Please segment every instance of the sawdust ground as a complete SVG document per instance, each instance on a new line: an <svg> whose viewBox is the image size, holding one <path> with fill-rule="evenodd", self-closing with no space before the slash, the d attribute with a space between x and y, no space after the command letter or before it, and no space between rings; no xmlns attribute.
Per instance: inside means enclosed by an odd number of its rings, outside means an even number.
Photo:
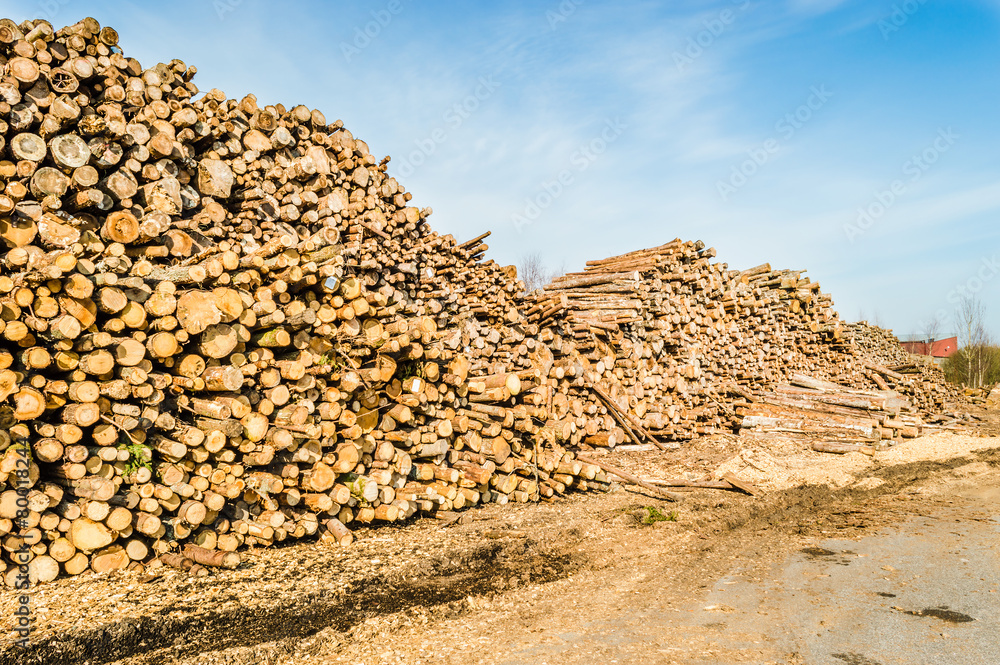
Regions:
<svg viewBox="0 0 1000 665"><path fill-rule="evenodd" d="M365 529L352 547L331 549L311 543L251 552L242 568L196 579L169 569L152 578L124 572L62 580L32 591L37 627L31 651L0 650L0 665L7 663L146 663L466 663L535 662L522 655L544 644L575 641L571 634L620 630L638 659L649 645L639 638L645 611L675 611L736 567L747 576L794 547L831 535L854 538L939 505L955 483L994 483L1000 463L1000 439L942 434L907 441L873 458L816 453L790 441L774 447L723 436L702 439L673 453L611 454L604 459L640 475L664 478L709 478L730 470L766 491L756 498L739 493L697 490L676 504L622 486L607 494L576 495L541 505L492 506L469 512L465 523L449 526L428 518L402 527ZM695 634L684 649L659 662L754 662L752 652L703 661L671 660L701 647ZM669 519L647 526L636 520L636 509L655 507ZM16 598L7 591L0 593L0 616L10 617ZM602 657L600 649L565 658L557 662L594 662Z"/></svg>
<svg viewBox="0 0 1000 665"><path fill-rule="evenodd" d="M996 446L994 439L947 433L937 433L914 439L905 439L894 446L870 456L858 452L836 455L804 449L801 443L794 440L772 441L765 443L748 440L734 456L718 466L712 476L720 477L728 471L766 490L783 490L802 485L828 485L835 488L845 487L857 482L870 486L875 481L867 475L874 470L888 466L894 466L920 461L936 461L949 459L973 451Z"/></svg>

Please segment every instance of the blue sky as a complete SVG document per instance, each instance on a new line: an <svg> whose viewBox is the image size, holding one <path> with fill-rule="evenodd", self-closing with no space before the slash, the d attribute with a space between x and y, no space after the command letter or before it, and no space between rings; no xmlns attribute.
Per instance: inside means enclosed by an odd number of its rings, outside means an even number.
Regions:
<svg viewBox="0 0 1000 665"><path fill-rule="evenodd" d="M454 3L413 0L272 3L255 0L211 0L158 3L46 0L0 4L4 17L44 16L59 26L89 14L120 31L124 51L148 66L177 57L197 66L200 89L220 88L233 98L253 91L263 103L307 104L339 119L378 156L391 155L390 169L414 195L416 205L433 207L432 226L464 240L490 229L491 256L505 265L537 250L551 268L581 269L585 261L681 238L705 240L734 269L770 262L774 267L805 269L831 293L844 319L877 318L898 333L922 332L931 316L944 317L944 328L956 330L955 303L962 293L975 293L988 308L993 335L1000 336L1000 124L999 1L815 0L688 2L600 2L596 0Z"/></svg>

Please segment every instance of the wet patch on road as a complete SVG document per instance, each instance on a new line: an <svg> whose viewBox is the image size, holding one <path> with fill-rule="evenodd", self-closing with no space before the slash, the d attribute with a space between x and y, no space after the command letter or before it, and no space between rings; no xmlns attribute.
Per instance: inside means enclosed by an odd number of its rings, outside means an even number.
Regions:
<svg viewBox="0 0 1000 665"><path fill-rule="evenodd" d="M832 654L833 657L844 662L847 665L883 665L879 662L855 653L848 653L844 654Z"/></svg>
<svg viewBox="0 0 1000 665"><path fill-rule="evenodd" d="M830 562L842 566L849 566L852 560L846 555L855 555L855 552L848 550L838 552L824 548L815 546L811 546L799 550L801 553L806 555L809 560L816 561Z"/></svg>
<svg viewBox="0 0 1000 665"><path fill-rule="evenodd" d="M807 547L799 551L813 558L836 556L836 552L824 548L816 547Z"/></svg>
<svg viewBox="0 0 1000 665"><path fill-rule="evenodd" d="M933 617L951 623L964 623L976 621L976 619L966 614L950 610L946 605L938 608L926 608L922 610L907 610L900 608L896 608L905 613L913 616L924 617Z"/></svg>

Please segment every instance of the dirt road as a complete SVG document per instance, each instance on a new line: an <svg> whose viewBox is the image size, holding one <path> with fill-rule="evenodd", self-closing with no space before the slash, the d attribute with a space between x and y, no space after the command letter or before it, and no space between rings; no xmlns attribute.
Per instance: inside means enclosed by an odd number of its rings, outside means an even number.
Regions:
<svg viewBox="0 0 1000 665"><path fill-rule="evenodd" d="M301 546L252 554L248 567L196 580L170 569L145 577L122 573L98 579L60 581L36 590L34 604L40 622L30 652L1 651L0 663L291 663L764 663L856 665L907 663L992 663L999 652L1000 439L954 438L913 441L875 459L813 457L813 467L796 457L750 458L742 473L750 476L753 464L768 471L776 482L763 497L700 490L678 505L621 489L606 495L578 496L551 504L473 510L467 523L446 527L427 519L402 529L373 530L349 549ZM733 449L721 445L714 461L733 468ZM655 473L656 459L630 459L636 468ZM812 467L813 481L830 483L791 487ZM651 506L668 520L648 524ZM703 464L708 453L701 450L688 461Z"/></svg>
<svg viewBox="0 0 1000 665"><path fill-rule="evenodd" d="M768 663L834 665L996 664L1000 645L1000 476L983 462L974 462L947 473L936 474L940 489L954 498L912 502L913 516L859 540L818 537L809 545L767 557L757 558L750 533L742 552L731 557L728 571L685 602L656 588L656 579L670 572L663 568L639 571L612 590L595 589L596 594L614 594L619 602L581 607L567 614L552 606L555 615L535 637L519 637L500 663Z"/></svg>

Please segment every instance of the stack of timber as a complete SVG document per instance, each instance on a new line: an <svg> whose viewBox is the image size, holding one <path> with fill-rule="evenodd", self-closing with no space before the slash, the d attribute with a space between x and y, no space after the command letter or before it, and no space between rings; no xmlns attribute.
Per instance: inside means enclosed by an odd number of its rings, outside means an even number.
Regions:
<svg viewBox="0 0 1000 665"><path fill-rule="evenodd" d="M585 271L566 275L526 297L525 316L540 329L539 337L558 355L547 375L557 394L575 398L584 412L598 417L610 413L631 438L681 440L739 426L740 420L733 408L751 401L753 394L784 380L795 372L807 372L821 377L852 378L852 347L841 335L841 326L829 297L799 271L774 271L767 265L740 272L710 261L716 252L699 242L684 242L678 239L662 246L588 263ZM612 435L612 431L599 425L590 437Z"/></svg>
<svg viewBox="0 0 1000 665"><path fill-rule="evenodd" d="M953 424L964 417L969 401L959 387L946 381L943 370L928 357L911 354L902 348L897 337L891 331L863 322L848 325L850 335L857 350L858 361L866 378L881 389L897 391L914 403L928 421L940 424Z"/></svg>
<svg viewBox="0 0 1000 665"><path fill-rule="evenodd" d="M871 391L851 389L835 383L801 375L792 376L790 383L776 386L774 390L760 396L751 404L736 408L742 418L740 433L756 439L766 439L772 436L808 441L819 452L843 453L857 451L870 454L883 445L892 445L899 440L920 436L924 424L913 405L893 391Z"/></svg>
<svg viewBox="0 0 1000 665"><path fill-rule="evenodd" d="M893 367L910 364L913 360L913 356L902 347L898 339L891 331L869 323L865 321L861 321L847 325L848 333L860 355L870 361L888 367Z"/></svg>
<svg viewBox="0 0 1000 665"><path fill-rule="evenodd" d="M606 471L578 460L542 432L552 398L529 357L540 348L519 325L516 272L483 259L483 238L460 244L427 228L428 211L409 207L410 195L348 130L307 107L259 106L253 96L234 101L215 89L195 99L194 69L177 60L147 68L121 52L116 31L89 19L56 31L47 21L0 22L0 149L0 240L5 248L0 256L0 573L14 585L25 563L33 580L138 566L155 555L170 565L236 565L235 549L317 535L342 543L352 539L347 525L399 521L415 514L440 515L478 503L540 500L571 489L608 488Z"/></svg>
<svg viewBox="0 0 1000 665"><path fill-rule="evenodd" d="M925 422L954 426L963 415L957 411L961 392L947 384L938 368L914 362L887 330L842 324L829 295L799 270L775 270L767 263L745 271L730 271L725 263L712 263L716 251L702 243L676 240L661 246L587 263L585 271L568 274L525 296L524 314L555 356L547 381L560 402L569 399L578 417L556 422L561 440L573 444L621 441L622 432L635 443L685 440L724 429L737 430L743 426L742 409L801 373L855 390L893 392L911 402ZM901 427L891 426L883 434L899 439ZM906 429L919 423L906 420ZM891 361L898 371L883 366Z"/></svg>
<svg viewBox="0 0 1000 665"><path fill-rule="evenodd" d="M621 432L634 441L686 440L726 426L720 406L710 399L715 379L706 366L705 354L691 343L701 339L710 342L723 333L722 309L716 296L721 293L722 267L707 262L712 253L701 243L674 241L660 247L590 262L584 272L568 274L526 297L525 314L531 323L540 327L539 339L547 344L555 356L546 378L561 398L552 411L560 437L570 432L570 442L592 444L606 436L621 443Z"/></svg>

